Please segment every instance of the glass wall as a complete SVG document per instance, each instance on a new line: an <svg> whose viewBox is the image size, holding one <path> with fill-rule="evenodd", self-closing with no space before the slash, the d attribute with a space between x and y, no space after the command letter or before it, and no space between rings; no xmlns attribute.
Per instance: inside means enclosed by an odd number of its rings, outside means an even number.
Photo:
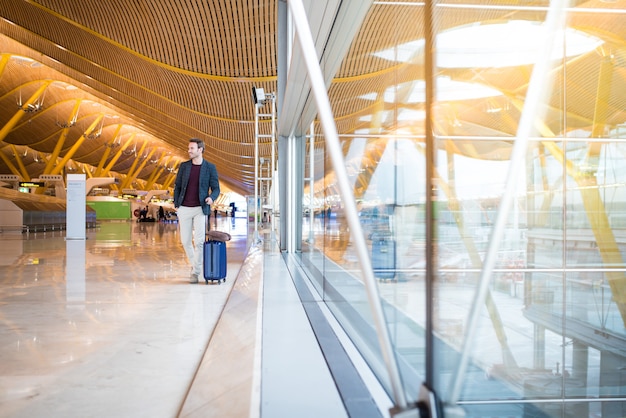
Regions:
<svg viewBox="0 0 626 418"><path fill-rule="evenodd" d="M566 9L565 29L556 31L546 73L532 75L538 57L550 36L546 2L521 7L518 2L438 2L434 7L433 27L437 38L433 80L425 80L425 18L423 2L374 2L329 91L349 176L357 206L407 398L413 402L425 377L426 285L434 284L433 316L434 388L443 401L458 402L470 417L626 417L626 165L626 48L624 26L626 10L619 2L596 2ZM305 178L311 176L315 183L305 185L302 259L319 291L383 384L391 391L380 351L356 253L334 180L334 171L320 135L315 136L316 146L308 148ZM547 82L529 123L531 135L520 137L522 117L530 106L528 92L541 75ZM433 218L427 219L426 160L435 163ZM434 147L426 147L425 122L427 106L432 112ZM511 178L513 148L520 142L522 170ZM426 278L426 248L433 248L435 274ZM435 83L434 103L426 103L425 84ZM434 226L434 239L427 240L426 225ZM461 367L464 351L468 356L467 367Z"/></svg>

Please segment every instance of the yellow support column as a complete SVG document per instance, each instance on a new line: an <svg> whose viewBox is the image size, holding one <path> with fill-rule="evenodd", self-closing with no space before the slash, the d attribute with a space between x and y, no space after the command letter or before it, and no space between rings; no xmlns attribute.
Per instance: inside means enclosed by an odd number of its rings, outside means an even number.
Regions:
<svg viewBox="0 0 626 418"><path fill-rule="evenodd" d="M6 157L5 153L0 150L0 160L1 158L10 170L12 174L16 175L21 177L23 175L21 173L15 165Z"/></svg>
<svg viewBox="0 0 626 418"><path fill-rule="evenodd" d="M169 163L170 159L171 161L171 156L168 156L166 161L167 162L163 163L163 160L165 157L164 153L157 162L157 166L161 166L161 167L153 171L152 175L151 175L146 184L146 190L151 190L156 180L161 174Z"/></svg>
<svg viewBox="0 0 626 418"><path fill-rule="evenodd" d="M473 267L478 269L482 268L482 260L474 241L467 231L462 214L462 209L459 203L454 182L455 176L455 167L453 158L449 158L448 165L448 175L449 183L446 182L439 173L435 170L437 182L442 192L448 196L448 201L449 209L453 214L460 235L469 255ZM490 291L488 290L486 295L485 304L497 338L501 348L503 359L503 363L509 368L508 372L513 373L519 368L508 343L508 340L501 316ZM451 156L451 147L454 146L452 141L447 141L446 149L448 149L447 156Z"/></svg>
<svg viewBox="0 0 626 418"><path fill-rule="evenodd" d="M624 262L610 225L606 211L595 176L578 170L570 160L566 161L562 150L554 143L545 142L545 146L555 157L559 161L565 164L568 174L577 182L590 225L595 238L602 261L606 267L624 267ZM625 326L626 326L626 276L624 272L614 271L607 271L605 273L615 301Z"/></svg>
<svg viewBox="0 0 626 418"><path fill-rule="evenodd" d="M11 57L11 54L3 53L5 54L1 54L0 63L0 79L3 74L6 67Z"/></svg>
<svg viewBox="0 0 626 418"><path fill-rule="evenodd" d="M101 176L107 176L114 165L122 154L126 149L132 142L134 139L137 133L133 133L129 138L122 146L120 149L111 160L104 169L100 175Z"/></svg>
<svg viewBox="0 0 626 418"><path fill-rule="evenodd" d="M16 159L17 164L19 168L19 171L22 177L25 181L29 181L31 180L29 174L26 169L23 163L22 159L15 146L15 145L11 144L10 146Z"/></svg>
<svg viewBox="0 0 626 418"><path fill-rule="evenodd" d="M606 123L606 119L608 111L608 103L611 91L611 84L613 73L613 60L610 56L606 56L602 59L599 75L594 113L594 118L591 138L599 138L603 136L605 132ZM599 156L603 143L597 142L589 143L588 155L588 165L593 168L597 169Z"/></svg>
<svg viewBox="0 0 626 418"><path fill-rule="evenodd" d="M173 167L173 171L169 174L167 179L164 183L162 187L165 190L167 190L175 179L177 170L179 163L180 162L176 162Z"/></svg>
<svg viewBox="0 0 626 418"><path fill-rule="evenodd" d="M73 156L80 147L85 140L87 136L91 133L104 117L104 114L100 114L76 142L66 154L60 162L52 170L50 174L59 174L63 169L65 165Z"/></svg>
<svg viewBox="0 0 626 418"><path fill-rule="evenodd" d="M70 126L72 126L77 114L81 103L81 99L78 99L76 102L66 125L62 130L61 134L49 159L44 169L43 174L50 174L51 171L56 164L56 161L63 147L66 138L69 133Z"/></svg>
<svg viewBox="0 0 626 418"><path fill-rule="evenodd" d="M139 161L139 160L136 155L135 159L132 164L128 171L127 176L123 182L121 186L121 189L129 188L129 186L132 180L132 174L134 171ZM142 155L148 143L148 139L145 139L137 155Z"/></svg>
<svg viewBox="0 0 626 418"><path fill-rule="evenodd" d="M152 155L155 151L153 148L147 156L136 169L133 173L129 171L127 179L125 181L126 187L129 187L132 183L136 179L138 175L143 169L149 160Z"/></svg>
<svg viewBox="0 0 626 418"><path fill-rule="evenodd" d="M98 165L95 174L95 178L100 176L104 166L104 164L108 158L119 133L122 127L122 124L118 124L116 130L112 136L112 139L105 145L106 149Z"/></svg>
<svg viewBox="0 0 626 418"><path fill-rule="evenodd" d="M23 110L19 109L7 123L0 130L0 142L4 141L4 140L8 134L15 126L20 120L25 113ZM27 107L35 102L43 93L46 89L51 83L51 80L46 80L28 100L22 107Z"/></svg>
<svg viewBox="0 0 626 418"><path fill-rule="evenodd" d="M86 164L82 164L82 166L83 170L86 175L86 178L93 178L93 175L89 169Z"/></svg>

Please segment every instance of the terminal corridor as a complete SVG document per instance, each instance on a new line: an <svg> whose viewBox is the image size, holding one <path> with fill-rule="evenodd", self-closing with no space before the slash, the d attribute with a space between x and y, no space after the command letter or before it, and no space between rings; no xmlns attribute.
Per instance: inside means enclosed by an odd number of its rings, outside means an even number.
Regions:
<svg viewBox="0 0 626 418"><path fill-rule="evenodd" d="M1 234L0 299L0 356L2 360L0 379L0 417L83 416L136 416L169 417L176 416L226 301L247 250L247 223L243 218L217 218L217 228L230 232L233 238L228 244L228 278L223 284L189 284L189 270L178 236L176 223L101 222L97 228L88 230L86 241L64 240L65 230L34 233L5 232Z"/></svg>
<svg viewBox="0 0 626 418"><path fill-rule="evenodd" d="M257 242L245 218L211 217L211 228L230 233L232 238L227 244L228 272L226 282L189 284L189 270L178 235L177 223L102 222L87 231L87 240L65 240L65 230L32 233L10 232L0 233L0 323L0 417L200 417L217 416L240 417L270 417L289 416L296 410L301 417L345 417L350 416L373 417L388 416L390 401L345 335L335 323L332 330L324 319L310 317L304 306L323 306L317 296L301 300L289 269L269 234ZM322 353L321 345L330 345L336 350L342 344L345 355ZM311 324L325 327L323 343L318 342L320 331L313 332ZM326 361L333 362L340 372L330 372Z"/></svg>
<svg viewBox="0 0 626 418"><path fill-rule="evenodd" d="M115 0L102 7L102 0L0 0L0 418L82 417L418 418L626 418L626 0L540 1L292 0ZM185 216L200 205L214 228L230 234L226 283L195 283L200 264L190 271L180 237L191 255Z"/></svg>

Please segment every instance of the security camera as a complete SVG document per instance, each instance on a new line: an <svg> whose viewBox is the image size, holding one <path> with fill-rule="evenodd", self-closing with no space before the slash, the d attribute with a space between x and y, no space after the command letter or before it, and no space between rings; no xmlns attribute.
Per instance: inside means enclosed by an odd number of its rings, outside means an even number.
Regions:
<svg viewBox="0 0 626 418"><path fill-rule="evenodd" d="M263 88L258 88L253 86L252 89L254 103L258 105L259 104L264 104L266 99L266 96Z"/></svg>

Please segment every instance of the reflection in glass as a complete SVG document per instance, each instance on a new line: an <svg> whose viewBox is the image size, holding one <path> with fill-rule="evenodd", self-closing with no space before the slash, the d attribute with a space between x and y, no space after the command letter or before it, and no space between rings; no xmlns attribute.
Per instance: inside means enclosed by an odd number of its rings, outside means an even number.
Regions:
<svg viewBox="0 0 626 418"><path fill-rule="evenodd" d="M377 2L330 90L347 166L372 261L408 398L413 400L424 377L425 281L434 278L437 287L434 337L438 391L444 393L457 365L474 293L499 208L511 152L533 65L533 39L540 39L545 9L525 9L516 4L444 4L436 10L438 34L435 116L437 201L435 207L437 277L425 278L425 225L432 220L425 219L424 74L423 10L420 5ZM523 176L517 181L514 203L508 217L478 329L478 340L471 353L471 364L464 378L460 403L470 416L626 416L626 263L626 168L625 164L626 104L622 36L615 33L626 11L615 7L610 10L571 8L564 37L559 38L545 116L536 122L538 137L530 139ZM359 268L324 149L315 149L313 241L303 247L302 257L324 299L382 382L386 381L360 277ZM357 54L367 41L379 45L366 59ZM342 113L344 102L356 103L350 113ZM353 61L366 63L357 75Z"/></svg>

